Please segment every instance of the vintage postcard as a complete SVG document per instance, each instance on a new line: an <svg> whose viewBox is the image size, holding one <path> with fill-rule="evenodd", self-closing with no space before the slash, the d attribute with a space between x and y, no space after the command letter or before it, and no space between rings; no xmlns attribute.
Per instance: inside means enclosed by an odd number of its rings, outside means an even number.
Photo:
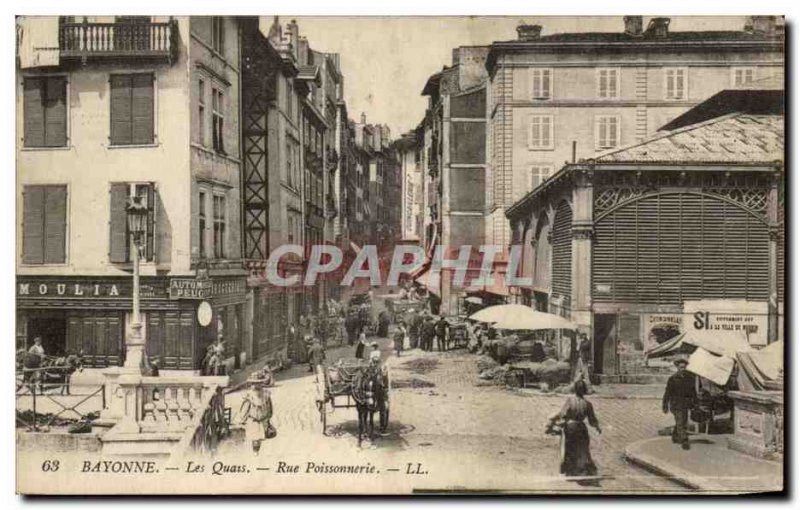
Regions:
<svg viewBox="0 0 800 510"><path fill-rule="evenodd" d="M785 21L782 15L722 16L297 17L266 15L243 16L18 16L16 20L16 331L16 484L20 494L334 494L746 494L784 491Z"/></svg>

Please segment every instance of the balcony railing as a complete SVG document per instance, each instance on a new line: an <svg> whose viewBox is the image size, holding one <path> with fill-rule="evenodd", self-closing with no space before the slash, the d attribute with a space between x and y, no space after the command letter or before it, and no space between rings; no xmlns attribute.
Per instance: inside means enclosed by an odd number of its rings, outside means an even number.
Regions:
<svg viewBox="0 0 800 510"><path fill-rule="evenodd" d="M60 48L61 56L67 58L130 57L148 57L172 59L176 56L178 31L177 24L174 20L169 22L131 23L61 23L60 28Z"/></svg>

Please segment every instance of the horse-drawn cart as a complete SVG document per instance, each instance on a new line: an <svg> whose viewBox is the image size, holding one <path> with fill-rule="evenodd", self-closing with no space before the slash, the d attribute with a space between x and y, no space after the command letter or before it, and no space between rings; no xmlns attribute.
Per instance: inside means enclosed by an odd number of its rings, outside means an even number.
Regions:
<svg viewBox="0 0 800 510"><path fill-rule="evenodd" d="M316 405L319 412L323 436L327 432L327 415L339 408L357 408L359 416L359 445L362 433L368 425L371 438L373 430L373 413L380 412L380 431L385 430L389 420L391 376L388 367L372 365L367 361L355 358L345 358L338 361L332 366L318 365L315 382L316 388Z"/></svg>

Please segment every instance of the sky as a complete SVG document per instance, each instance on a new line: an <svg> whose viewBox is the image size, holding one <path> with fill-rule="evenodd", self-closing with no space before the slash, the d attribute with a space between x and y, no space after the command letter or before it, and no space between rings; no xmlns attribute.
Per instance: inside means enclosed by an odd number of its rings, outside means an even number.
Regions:
<svg viewBox="0 0 800 510"><path fill-rule="evenodd" d="M606 31L623 31L623 16L585 17L543 16L419 17L329 17L280 16L280 22L285 26L292 18L297 20L301 36L306 36L313 50L339 54L345 87L345 97L350 117L356 121L364 111L369 123L388 124L393 138L415 127L423 117L428 102L421 92L429 76L451 63L452 49L459 46L486 45L496 41L517 39L516 27L522 23L543 25L542 35L564 32ZM744 27L745 16L686 16L672 18L669 30L740 30ZM644 17L645 28L649 18Z"/></svg>

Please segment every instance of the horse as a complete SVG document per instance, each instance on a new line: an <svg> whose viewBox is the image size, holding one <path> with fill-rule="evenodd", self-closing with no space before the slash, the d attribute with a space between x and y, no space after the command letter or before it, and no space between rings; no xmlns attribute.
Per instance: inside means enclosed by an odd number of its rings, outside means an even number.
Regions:
<svg viewBox="0 0 800 510"><path fill-rule="evenodd" d="M353 378L351 392L352 396L355 401L358 415L358 446L361 446L363 433L368 433L371 442L374 437L374 413L379 411L379 432L384 432L388 424L387 401L387 391L386 376L380 368L372 367L368 369L357 372Z"/></svg>
<svg viewBox="0 0 800 510"><path fill-rule="evenodd" d="M82 370L82 360L80 355L74 354L46 359L42 366L45 370L42 371L41 376L42 388L47 384L61 385L61 395L70 395L70 386L71 376L77 371Z"/></svg>

